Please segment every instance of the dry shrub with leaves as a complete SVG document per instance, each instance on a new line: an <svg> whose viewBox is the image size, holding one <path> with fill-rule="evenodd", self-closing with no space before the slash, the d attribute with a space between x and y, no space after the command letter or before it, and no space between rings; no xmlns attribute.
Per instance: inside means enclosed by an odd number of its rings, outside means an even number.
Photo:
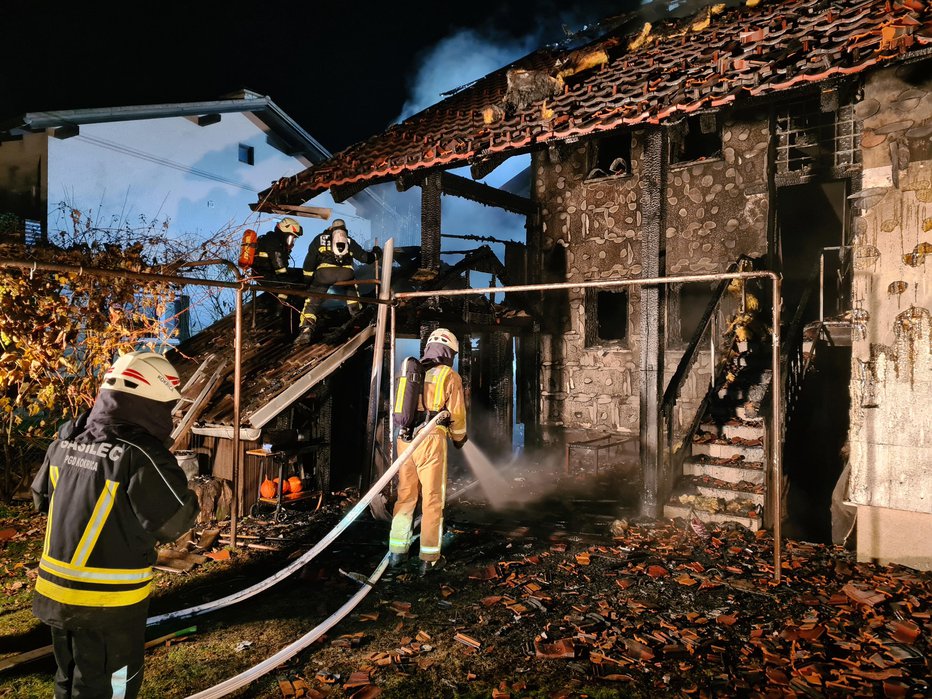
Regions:
<svg viewBox="0 0 932 699"><path fill-rule="evenodd" d="M161 321L176 291L170 285L92 274L47 272L30 267L24 269L0 268L0 421L3 431L4 478L0 485L7 496L25 482L36 459L43 452L59 423L76 415L93 404L101 374L117 354L148 346L156 351L168 341L170 332ZM0 245L0 258L28 260L101 269L145 272L152 271L143 257L143 244L137 243L124 247L114 244L76 244L71 247Z"/></svg>

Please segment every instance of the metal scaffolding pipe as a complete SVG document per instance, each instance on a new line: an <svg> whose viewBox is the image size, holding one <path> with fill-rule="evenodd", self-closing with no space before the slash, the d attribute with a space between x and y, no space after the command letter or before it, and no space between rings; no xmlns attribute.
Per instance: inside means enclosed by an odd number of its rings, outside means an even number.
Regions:
<svg viewBox="0 0 932 699"><path fill-rule="evenodd" d="M452 289L411 292L400 292L393 295L396 300L445 296L465 296L501 293L542 292L571 289L661 285L690 282L699 282L741 279L770 279L772 283L772 354L771 479L771 499L774 509L774 580L779 583L781 578L782 496L782 416L780 409L782 389L780 358L781 287L782 275L769 271L742 272L685 275L630 279L610 279L594 281L548 283L466 289ZM393 326L391 340L393 348L395 343L395 330Z"/></svg>
<svg viewBox="0 0 932 699"><path fill-rule="evenodd" d="M88 267L15 259L0 259L0 268L19 268L34 271L46 271L81 274L92 274L97 276L144 281L169 283L181 286L190 285L232 289L237 290L240 286L240 282L232 282L221 280L208 280L174 275ZM293 289L280 286L269 287L254 283L249 286L250 290L278 294L284 291L289 295L305 298L323 298L357 302L367 304L386 305L392 302L379 298L361 297L310 291L297 287ZM252 282L255 277L244 277L242 282ZM208 264L217 264L218 260L210 260Z"/></svg>

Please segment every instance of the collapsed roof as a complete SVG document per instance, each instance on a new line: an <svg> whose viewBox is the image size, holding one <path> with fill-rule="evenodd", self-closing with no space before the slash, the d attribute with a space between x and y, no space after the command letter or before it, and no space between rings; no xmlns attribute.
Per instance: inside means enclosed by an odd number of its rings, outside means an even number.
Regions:
<svg viewBox="0 0 932 699"><path fill-rule="evenodd" d="M372 184L431 169L480 164L556 141L569 141L623 127L671 122L700 110L718 108L797 87L859 72L897 60L925 55L932 51L932 5L926 0L838 0L787 0L783 2L748 1L746 6L728 9L723 5L710 6L692 18L644 25L637 34L626 33L626 24L606 22L601 37L578 49L549 48L539 50L480 79L420 113L293 176L281 179L259 196L258 210L277 204L300 204L330 188L343 188L348 196Z"/></svg>

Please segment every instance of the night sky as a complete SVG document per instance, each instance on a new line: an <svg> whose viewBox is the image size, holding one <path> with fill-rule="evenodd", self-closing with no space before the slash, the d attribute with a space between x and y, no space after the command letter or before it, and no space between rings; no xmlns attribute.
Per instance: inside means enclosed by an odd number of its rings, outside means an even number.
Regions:
<svg viewBox="0 0 932 699"><path fill-rule="evenodd" d="M285 2L272 0L240 9L239 3L69 3L52 12L44 3L26 2L4 7L0 43L0 120L27 111L207 100L244 87L269 96L329 150L334 152L384 129L403 113L409 114L436 100L439 92L475 79L545 43L560 41L565 35L563 27L574 31L601 18L621 14L641 5L635 0L578 0L561 4L550 0L446 2Z"/></svg>

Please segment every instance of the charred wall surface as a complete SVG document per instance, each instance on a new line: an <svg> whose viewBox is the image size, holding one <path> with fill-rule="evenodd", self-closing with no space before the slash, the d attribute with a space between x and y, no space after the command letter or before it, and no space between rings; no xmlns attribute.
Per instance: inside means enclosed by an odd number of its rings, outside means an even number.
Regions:
<svg viewBox="0 0 932 699"><path fill-rule="evenodd" d="M630 154L620 175L594 170L600 159L598 139L555 147L533 156L535 198L541 203L542 279L554 281L580 281L643 276L641 194L647 184L641 181L644 132L631 135ZM630 286L622 299L582 289L545 297L551 327L545 328L542 346L542 416L545 424L576 430L604 430L637 433L639 424L639 289ZM722 142L718 154L696 161L666 165L665 274L722 272L741 254L763 255L767 248L768 193L767 175L769 123L766 117L743 117L722 123L718 130ZM697 405L708 384L708 352L683 393L680 419L691 419L690 404ZM689 338L676 331L667 337L665 375L670 377ZM622 332L610 322L622 313L625 327ZM680 306L668 302L668 315ZM679 327L667 317L666 327Z"/></svg>
<svg viewBox="0 0 932 699"><path fill-rule="evenodd" d="M862 120L863 188L852 200L856 210L853 241L854 280L852 293L856 325L853 340L851 394L852 398L850 434L851 460L850 500L860 505L932 514L932 414L927 403L932 392L932 276L932 152L932 78L932 62L928 61L876 72L866 79L862 100L856 105L856 115Z"/></svg>

